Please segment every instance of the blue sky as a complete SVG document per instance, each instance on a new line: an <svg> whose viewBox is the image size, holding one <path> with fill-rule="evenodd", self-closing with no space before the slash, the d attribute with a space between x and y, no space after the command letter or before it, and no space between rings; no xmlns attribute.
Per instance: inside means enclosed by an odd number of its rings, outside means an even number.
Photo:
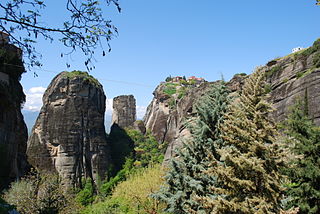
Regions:
<svg viewBox="0 0 320 214"><path fill-rule="evenodd" d="M220 79L222 75L227 80L237 73L250 73L257 66L265 64L271 59L289 54L292 48L299 46L306 47L312 45L313 41L320 37L320 6L315 6L315 0L270 0L266 1L248 0L239 1L211 0L124 0L120 1L123 13L118 14L115 7L107 7L108 16L119 29L119 36L111 41L112 52L104 57L97 55L96 69L91 72L103 85L106 94L109 99L122 94L133 94L136 98L140 113L141 114L152 98L152 93L156 86L169 75L200 76L209 81ZM40 40L37 46L39 51L43 54L43 70L35 70L39 77L35 78L32 71L28 71L23 77L21 81L28 98L25 108L27 110L37 110L41 105L41 95L54 76L64 70L84 70L83 57L77 53L67 60L72 65L69 69L65 67L66 59L60 57L60 53L65 49L57 43L51 45ZM60 20L67 15L63 13L63 4L59 5L49 1L45 15L48 25Z"/></svg>

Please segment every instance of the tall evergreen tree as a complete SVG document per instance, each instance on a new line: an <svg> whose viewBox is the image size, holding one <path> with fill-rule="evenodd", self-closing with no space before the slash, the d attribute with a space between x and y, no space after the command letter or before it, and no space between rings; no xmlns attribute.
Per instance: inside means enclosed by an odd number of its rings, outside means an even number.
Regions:
<svg viewBox="0 0 320 214"><path fill-rule="evenodd" d="M228 91L224 82L220 82L212 87L197 103L195 107L197 111L197 116L195 120L189 122L189 127L192 137L191 141L186 143L178 153L178 158L172 160L170 168L166 176L166 184L159 193L154 196L167 203L167 212L178 214L187 213L206 213L205 208L196 200L195 196L206 196L210 197L211 192L207 187L214 182L214 178L203 172L208 169L209 163L208 158L210 151L214 151L214 145L219 135L219 127L223 119L223 116L226 111L229 100L228 95Z"/></svg>
<svg viewBox="0 0 320 214"><path fill-rule="evenodd" d="M209 170L210 174L216 178L216 183L210 187L215 196L214 198L205 197L206 205L212 209L211 213L228 214L278 213L282 192L280 181L282 177L279 172L279 164L277 160L278 151L274 144L277 133L273 124L269 119L268 113L272 111L272 107L267 101L267 96L265 90L265 75L262 71L257 70L247 79L239 97L231 104L229 112L226 114L222 128L223 147L216 152L221 156L220 161L213 160L211 169Z"/></svg>
<svg viewBox="0 0 320 214"><path fill-rule="evenodd" d="M306 105L299 101L292 109L288 119L285 124L287 130L286 133L290 138L289 144L295 143L291 150L298 158L295 159L292 164L286 171L292 182L288 189L289 201L288 203L289 207L299 207L300 209L299 213L306 214L313 214L320 213L320 129L313 124L312 120L308 118L307 112L305 109Z"/></svg>

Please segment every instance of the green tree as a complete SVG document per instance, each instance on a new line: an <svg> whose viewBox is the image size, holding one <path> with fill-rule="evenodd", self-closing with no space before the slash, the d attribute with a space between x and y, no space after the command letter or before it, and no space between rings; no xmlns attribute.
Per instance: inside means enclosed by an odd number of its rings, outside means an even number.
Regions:
<svg viewBox="0 0 320 214"><path fill-rule="evenodd" d="M178 151L178 158L172 160L170 168L165 178L166 180L166 184L159 193L158 193L153 196L163 201L168 205L166 211L177 214L182 213L190 213L193 211L197 213L205 213L205 207L195 199L198 196L206 196L211 197L211 190L206 187L215 182L214 177L204 173L209 167L210 163L208 160L208 156L212 154L216 155L215 148L220 142L218 142L220 126L227 108L228 102L228 91L223 81L212 87L197 103L195 107L197 111L197 115L196 119L189 121L189 128L192 135L191 141L186 143L180 151Z"/></svg>
<svg viewBox="0 0 320 214"><path fill-rule="evenodd" d="M320 213L320 164L320 129L308 118L307 111L305 111L305 104L300 100L297 104L292 107L291 113L285 123L286 133L288 135L290 144L294 144L291 151L298 157L291 163L291 167L287 168L286 173L292 181L289 185L287 193L289 197L288 207L300 207L300 213L307 214L313 214Z"/></svg>
<svg viewBox="0 0 320 214"><path fill-rule="evenodd" d="M216 152L220 155L220 161L212 160L212 166L209 171L211 175L215 177L216 183L210 187L216 196L212 198L205 197L206 205L211 208L213 213L231 214L270 213L279 213L282 195L280 167L278 156L279 152L275 145L276 130L268 115L272 110L271 106L267 101L267 96L265 92L265 74L258 69L246 81L239 97L230 105L230 111L226 114L222 130L223 147Z"/></svg>
<svg viewBox="0 0 320 214"><path fill-rule="evenodd" d="M40 66L39 58L41 55L37 52L34 44L40 39L44 39L51 42L55 39L59 41L70 50L69 54L77 50L82 51L87 58L85 64L88 69L92 69L92 58L97 47L103 47L102 44L107 43L110 52L109 42L117 33L117 28L111 24L111 21L104 18L103 8L100 4L101 1L89 0L68 0L56 2L62 10L58 13L64 11L70 15L69 19L63 20L62 23L52 23L48 27L48 21L43 19L42 14L46 12L46 0L6 0L0 2L0 30L9 36L11 43L19 47L28 58L31 66ZM121 11L118 0L104 0L108 6L112 2L117 8L119 12ZM104 49L101 55L105 55Z"/></svg>
<svg viewBox="0 0 320 214"><path fill-rule="evenodd" d="M126 129L126 131L128 135L134 142L135 159L134 165L137 167L146 167L151 164L157 164L162 162L164 158L165 147L164 144L160 144L148 129L144 136L140 131L133 129Z"/></svg>

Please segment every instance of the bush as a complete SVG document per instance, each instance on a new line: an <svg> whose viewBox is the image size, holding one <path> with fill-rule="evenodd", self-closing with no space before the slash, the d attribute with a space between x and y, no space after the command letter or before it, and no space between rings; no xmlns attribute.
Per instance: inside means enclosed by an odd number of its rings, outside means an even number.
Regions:
<svg viewBox="0 0 320 214"><path fill-rule="evenodd" d="M131 158L127 158L124 165L123 164L123 169L122 169L117 173L115 177L112 178L108 181L104 181L100 188L99 186L99 191L102 195L107 196L111 194L114 187L119 183L127 178L131 172L133 168L133 164L134 160Z"/></svg>
<svg viewBox="0 0 320 214"><path fill-rule="evenodd" d="M164 93L171 96L172 95L176 93L176 87L172 85L167 85L163 90Z"/></svg>
<svg viewBox="0 0 320 214"><path fill-rule="evenodd" d="M136 214L136 212L131 208L130 207L125 199L119 198L108 198L106 201L97 203L87 207L87 208L81 211L81 214Z"/></svg>
<svg viewBox="0 0 320 214"><path fill-rule="evenodd" d="M268 71L266 73L266 77L269 78L275 74L276 73L280 71L281 70L281 66L279 65L277 65L273 67Z"/></svg>
<svg viewBox="0 0 320 214"><path fill-rule="evenodd" d="M149 196L158 191L163 182L164 171L160 164L155 165L147 167L140 170L133 174L125 181L119 184L114 190L112 197L114 200L119 199L124 199L129 206L137 213L158 213L164 208L164 204L162 204L157 200Z"/></svg>
<svg viewBox="0 0 320 214"><path fill-rule="evenodd" d="M60 181L58 176L53 174L48 174L44 175L35 175L24 178L19 181L15 182L11 185L10 189L4 193L4 199L9 203L15 206L18 212L22 214L47 213L57 213L61 210L66 207L68 203L60 185Z"/></svg>
<svg viewBox="0 0 320 214"><path fill-rule="evenodd" d="M76 202L80 203L81 205L86 206L90 204L94 201L94 191L92 181L91 179L87 179L85 182L85 185L83 189L77 193L76 198Z"/></svg>

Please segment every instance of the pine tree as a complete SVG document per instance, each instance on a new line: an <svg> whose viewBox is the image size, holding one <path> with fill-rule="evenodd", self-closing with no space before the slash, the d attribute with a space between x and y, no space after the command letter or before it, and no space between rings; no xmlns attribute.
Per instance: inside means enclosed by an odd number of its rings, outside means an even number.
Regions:
<svg viewBox="0 0 320 214"><path fill-rule="evenodd" d="M267 96L265 91L264 82L265 75L262 71L257 70L247 79L239 97L231 104L229 112L226 114L222 128L223 147L216 152L221 156L220 161L212 160L212 167L208 170L210 175L216 178L215 184L210 186L215 198L206 197L201 199L206 202L206 206L212 208L211 213L231 214L278 213L281 197L282 188L280 182L282 176L279 174L279 164L277 160L278 151L274 143L277 133L273 124L269 119L268 114L272 111L272 107L267 101Z"/></svg>
<svg viewBox="0 0 320 214"><path fill-rule="evenodd" d="M289 143L293 143L292 152L300 158L295 159L292 164L291 167L286 170L287 174L291 180L287 194L289 195L289 201L288 203L289 207L299 207L302 214L308 213L313 214L320 213L320 129L313 124L312 120L308 118L305 104L300 100L292 109L288 119L285 124L287 130L286 133L290 139Z"/></svg>
<svg viewBox="0 0 320 214"><path fill-rule="evenodd" d="M197 103L195 107L197 111L197 116L195 120L189 122L188 129L189 127L192 137L191 141L186 143L180 151L178 151L178 158L172 160L170 168L166 176L166 184L159 193L155 195L155 197L167 203L166 211L177 214L184 213L206 213L205 208L196 200L196 196L210 196L211 192L207 187L214 182L214 178L204 172L209 166L208 158L210 151L214 151L214 145L219 134L219 127L223 119L223 116L226 111L229 100L228 95L228 91L223 81L212 87Z"/></svg>

